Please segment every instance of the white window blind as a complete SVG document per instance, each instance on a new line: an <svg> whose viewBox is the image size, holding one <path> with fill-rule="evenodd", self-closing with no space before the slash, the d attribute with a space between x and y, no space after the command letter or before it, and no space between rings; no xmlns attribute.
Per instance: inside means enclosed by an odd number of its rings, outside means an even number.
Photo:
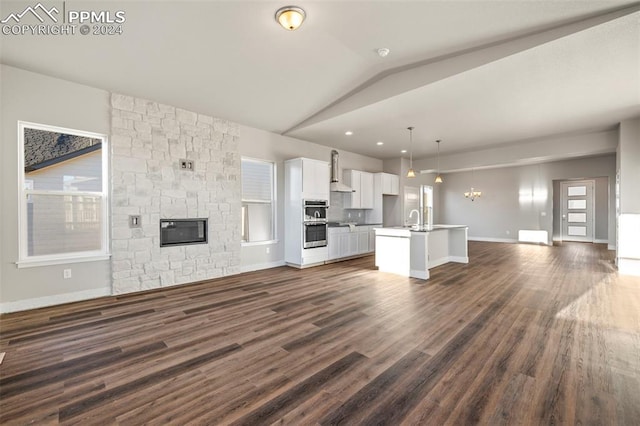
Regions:
<svg viewBox="0 0 640 426"><path fill-rule="evenodd" d="M254 160L242 159L242 197L243 201L256 201L271 202L273 190L273 163Z"/></svg>
<svg viewBox="0 0 640 426"><path fill-rule="evenodd" d="M274 240L275 205L274 201L275 185L274 175L275 171L275 163L259 160L243 158L241 163L242 181L242 242L260 242Z"/></svg>

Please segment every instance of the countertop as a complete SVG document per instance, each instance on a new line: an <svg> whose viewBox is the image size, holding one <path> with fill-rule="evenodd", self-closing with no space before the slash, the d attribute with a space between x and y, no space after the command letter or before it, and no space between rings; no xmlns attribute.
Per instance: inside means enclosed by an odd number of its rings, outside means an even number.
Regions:
<svg viewBox="0 0 640 426"><path fill-rule="evenodd" d="M382 224L380 223L365 223L345 222L328 222L328 227L349 227L350 225L351 224L355 226L382 226Z"/></svg>
<svg viewBox="0 0 640 426"><path fill-rule="evenodd" d="M469 227L466 225L433 225L430 229L424 228L420 229L416 229L412 226L400 226L379 228L375 229L377 234L383 234L397 236L402 236L409 237L413 233L425 233L444 230L451 229L463 229Z"/></svg>

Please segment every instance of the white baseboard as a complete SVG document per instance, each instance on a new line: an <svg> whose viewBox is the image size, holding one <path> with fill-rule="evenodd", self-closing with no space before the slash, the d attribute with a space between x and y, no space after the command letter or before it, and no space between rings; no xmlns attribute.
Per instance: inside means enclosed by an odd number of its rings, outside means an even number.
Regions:
<svg viewBox="0 0 640 426"><path fill-rule="evenodd" d="M615 251L616 249L616 248L615 244L608 244L608 247L607 245L608 250Z"/></svg>
<svg viewBox="0 0 640 426"><path fill-rule="evenodd" d="M246 265L241 267L240 270L241 273L250 272L254 271L268 269L283 266L287 265L286 264L284 260L281 261L271 262L256 264Z"/></svg>
<svg viewBox="0 0 640 426"><path fill-rule="evenodd" d="M427 280L429 279L430 275L428 270L417 270L411 269L409 275L409 276L420 279Z"/></svg>
<svg viewBox="0 0 640 426"><path fill-rule="evenodd" d="M469 263L469 259L468 257L456 256L449 256L449 262L462 263L467 264Z"/></svg>
<svg viewBox="0 0 640 426"><path fill-rule="evenodd" d="M516 243L519 242L515 239L494 238L486 237L477 237L469 236L468 239L470 241L492 242L507 243Z"/></svg>
<svg viewBox="0 0 640 426"><path fill-rule="evenodd" d="M95 289L63 294L22 300L11 302L0 303L0 313L8 313L40 308L67 303L92 299L111 295L111 288L103 288L101 289Z"/></svg>
<svg viewBox="0 0 640 426"><path fill-rule="evenodd" d="M609 243L608 239L594 239L594 243L601 244L607 244Z"/></svg>

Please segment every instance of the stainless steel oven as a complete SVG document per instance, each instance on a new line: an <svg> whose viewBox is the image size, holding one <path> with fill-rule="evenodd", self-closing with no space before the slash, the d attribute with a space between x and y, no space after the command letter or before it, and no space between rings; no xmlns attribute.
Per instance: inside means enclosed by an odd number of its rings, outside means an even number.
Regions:
<svg viewBox="0 0 640 426"><path fill-rule="evenodd" d="M306 249L310 248L323 247L327 246L327 211L330 203L326 200L303 200L303 248Z"/></svg>
<svg viewBox="0 0 640 426"><path fill-rule="evenodd" d="M303 212L304 216L303 220L304 222L327 221L327 214L329 203L327 200L303 200Z"/></svg>
<svg viewBox="0 0 640 426"><path fill-rule="evenodd" d="M304 237L303 246L304 249L310 248L323 247L327 246L327 228L328 226L326 221L321 221L303 222L303 239Z"/></svg>

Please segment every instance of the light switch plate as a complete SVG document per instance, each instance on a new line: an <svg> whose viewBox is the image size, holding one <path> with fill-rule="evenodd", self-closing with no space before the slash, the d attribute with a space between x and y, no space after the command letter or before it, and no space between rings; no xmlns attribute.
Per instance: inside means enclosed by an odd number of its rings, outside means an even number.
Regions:
<svg viewBox="0 0 640 426"><path fill-rule="evenodd" d="M141 216L139 215L130 215L129 218L129 227L132 228L140 228L142 225L141 220Z"/></svg>

